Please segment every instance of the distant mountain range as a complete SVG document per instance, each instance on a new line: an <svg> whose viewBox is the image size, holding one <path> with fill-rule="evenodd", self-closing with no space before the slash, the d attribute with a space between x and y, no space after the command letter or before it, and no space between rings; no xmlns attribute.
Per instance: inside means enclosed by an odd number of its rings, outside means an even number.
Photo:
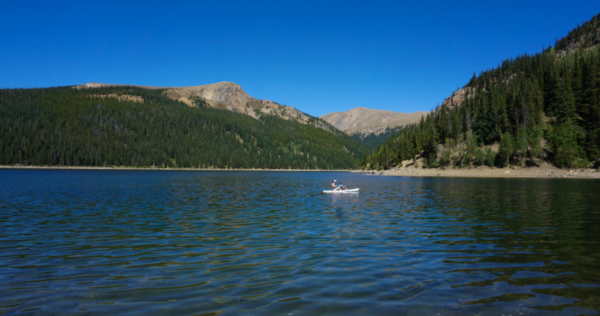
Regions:
<svg viewBox="0 0 600 316"><path fill-rule="evenodd" d="M374 149L409 124L418 122L424 116L429 112L423 112L401 113L384 110L378 110L361 107L359 107L343 112L333 112L319 117L368 147Z"/></svg>
<svg viewBox="0 0 600 316"><path fill-rule="evenodd" d="M327 114L317 118L303 112L291 106L283 105L272 101L257 99L249 95L236 83L224 81L212 84L184 87L162 87L131 85L109 84L95 82L74 86L78 89L90 89L116 87L131 87L155 90L162 90L163 95L173 100L181 102L190 107L200 107L204 106L216 109L220 109L244 114L256 119L263 114L270 114L287 120L309 125L332 132L335 128L362 142L369 142L368 147L373 147L388 138L393 131L397 131L407 124L419 121L428 112L399 113L385 110L377 110L360 107L344 112L336 112Z"/></svg>
<svg viewBox="0 0 600 316"><path fill-rule="evenodd" d="M401 113L383 110L376 110L362 107L358 107L344 112L333 112L319 117L326 121L338 129L351 136L358 134L365 136L371 134L378 135L385 132L390 129L404 126L410 123L418 122L422 117L429 112L423 112Z"/></svg>

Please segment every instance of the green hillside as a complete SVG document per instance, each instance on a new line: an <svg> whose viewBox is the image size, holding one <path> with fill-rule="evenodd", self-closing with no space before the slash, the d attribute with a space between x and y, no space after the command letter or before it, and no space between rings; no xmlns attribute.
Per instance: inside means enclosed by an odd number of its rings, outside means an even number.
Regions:
<svg viewBox="0 0 600 316"><path fill-rule="evenodd" d="M461 167L485 164L492 166L525 165L536 165L545 160L559 167L573 167L600 166L600 44L600 14L573 30L565 37L557 41L554 48L550 47L534 55L525 55L503 61L498 67L475 75L463 89L466 94L465 100L458 106L440 106L419 123L408 126L397 136L390 138L362 162L364 168L390 168L405 160L420 156L427 167L441 167L453 165Z"/></svg>
<svg viewBox="0 0 600 316"><path fill-rule="evenodd" d="M200 107L192 108L164 96L162 90L127 87L115 87L77 90L72 87L34 89L0 89L0 165L97 166L235 168L263 168L338 169L356 168L360 159L370 151L367 147L339 131L330 132L311 126L289 121L270 115L264 115L257 119L238 113L206 107L201 100L194 100Z"/></svg>

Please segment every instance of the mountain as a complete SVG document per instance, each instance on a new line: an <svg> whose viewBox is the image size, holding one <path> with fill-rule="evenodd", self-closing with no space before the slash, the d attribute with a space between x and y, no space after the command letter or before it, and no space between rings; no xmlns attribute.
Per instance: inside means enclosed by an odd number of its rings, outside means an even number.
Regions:
<svg viewBox="0 0 600 316"><path fill-rule="evenodd" d="M374 148L384 141L394 133L400 130L405 126L410 123L418 122L427 112L401 113L383 110L375 110L362 107L358 107L344 112L333 112L319 117L342 131L372 148Z"/></svg>
<svg viewBox="0 0 600 316"><path fill-rule="evenodd" d="M236 83L225 81L213 84L184 87L157 87L132 85L106 84L94 82L75 86L76 89L85 89L107 87L132 87L156 90L161 90L164 95L173 100L181 102L191 107L205 106L217 109L221 109L241 113L256 118L263 114L269 114L280 117L286 120L295 121L304 124L309 124L322 129L330 131L333 130L329 124L325 124L319 120L290 106L285 106L275 102L253 98L248 94Z"/></svg>
<svg viewBox="0 0 600 316"><path fill-rule="evenodd" d="M389 168L401 164L403 160L422 158L424 167L467 167L485 164L492 167L521 166L535 166L546 160L560 167L579 168L600 166L600 14L571 31L564 37L556 41L555 45L533 55L527 54L505 60L496 68L474 74L472 78L463 88L456 91L422 121L404 129L396 136L391 137L361 163L366 168Z"/></svg>
<svg viewBox="0 0 600 316"><path fill-rule="evenodd" d="M426 115L428 112L401 113L383 110L376 110L362 107L358 107L344 112L333 112L319 117L326 121L338 129L349 135L362 134L373 134L378 135L388 129L403 126L420 120L422 116Z"/></svg>
<svg viewBox="0 0 600 316"><path fill-rule="evenodd" d="M248 96L238 85L227 83L181 88L144 87L131 85L112 85L92 83L78 86L30 89L0 89L0 165L67 166L108 166L192 168L345 169L356 168L360 159L369 152L368 148L322 120L304 114L290 107L284 107L272 102L257 100ZM244 107L254 109L247 112Z"/></svg>

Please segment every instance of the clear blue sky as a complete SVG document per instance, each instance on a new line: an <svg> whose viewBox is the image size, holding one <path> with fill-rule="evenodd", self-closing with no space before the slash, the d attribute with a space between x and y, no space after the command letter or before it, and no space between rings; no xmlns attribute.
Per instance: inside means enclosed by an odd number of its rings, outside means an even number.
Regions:
<svg viewBox="0 0 600 316"><path fill-rule="evenodd" d="M328 1L209 1L171 2L51 1L6 1L0 12L0 88L60 86L94 82L164 86L191 86L226 81L236 82L252 96L293 106L315 116L337 111L344 111L358 106L404 112L432 109L458 87L464 85L473 73L496 66L501 60L522 54L538 52L585 20L600 12L600 1L413 1L402 4L398 1Z"/></svg>

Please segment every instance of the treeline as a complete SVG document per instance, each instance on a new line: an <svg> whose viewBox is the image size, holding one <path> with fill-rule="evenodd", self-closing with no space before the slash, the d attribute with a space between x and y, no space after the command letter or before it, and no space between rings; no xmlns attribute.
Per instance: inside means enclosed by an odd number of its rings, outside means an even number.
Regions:
<svg viewBox="0 0 600 316"><path fill-rule="evenodd" d="M567 54L551 47L536 55L526 55L504 61L496 68L476 74L463 89L466 95L464 101L458 106L439 106L418 123L409 125L398 136L392 137L362 161L362 167L385 169L397 165L403 160L412 159L419 155L424 158L424 167L465 166L487 164L491 166L523 165L537 165L542 158L560 167L584 167L592 164L600 166L600 45L581 46ZM570 41L584 42L600 30L599 15L569 34ZM569 40L561 39L556 44L564 48L569 46Z"/></svg>
<svg viewBox="0 0 600 316"><path fill-rule="evenodd" d="M0 89L0 165L105 166L213 168L283 168L306 169L337 169L356 168L360 159L368 152L368 148L340 132L335 133L268 115L263 115L257 120L243 114L201 106L202 100L195 100L199 108L192 108L164 96L162 90L127 87L114 87L77 90L71 87L36 89Z"/></svg>
<svg viewBox="0 0 600 316"><path fill-rule="evenodd" d="M598 44L598 40L600 39L600 14L598 14L582 25L579 25L574 29L569 32L568 35L560 39L561 40L557 39L554 48L557 50L562 50L566 48L570 45L577 44L583 48L586 48L596 44Z"/></svg>

